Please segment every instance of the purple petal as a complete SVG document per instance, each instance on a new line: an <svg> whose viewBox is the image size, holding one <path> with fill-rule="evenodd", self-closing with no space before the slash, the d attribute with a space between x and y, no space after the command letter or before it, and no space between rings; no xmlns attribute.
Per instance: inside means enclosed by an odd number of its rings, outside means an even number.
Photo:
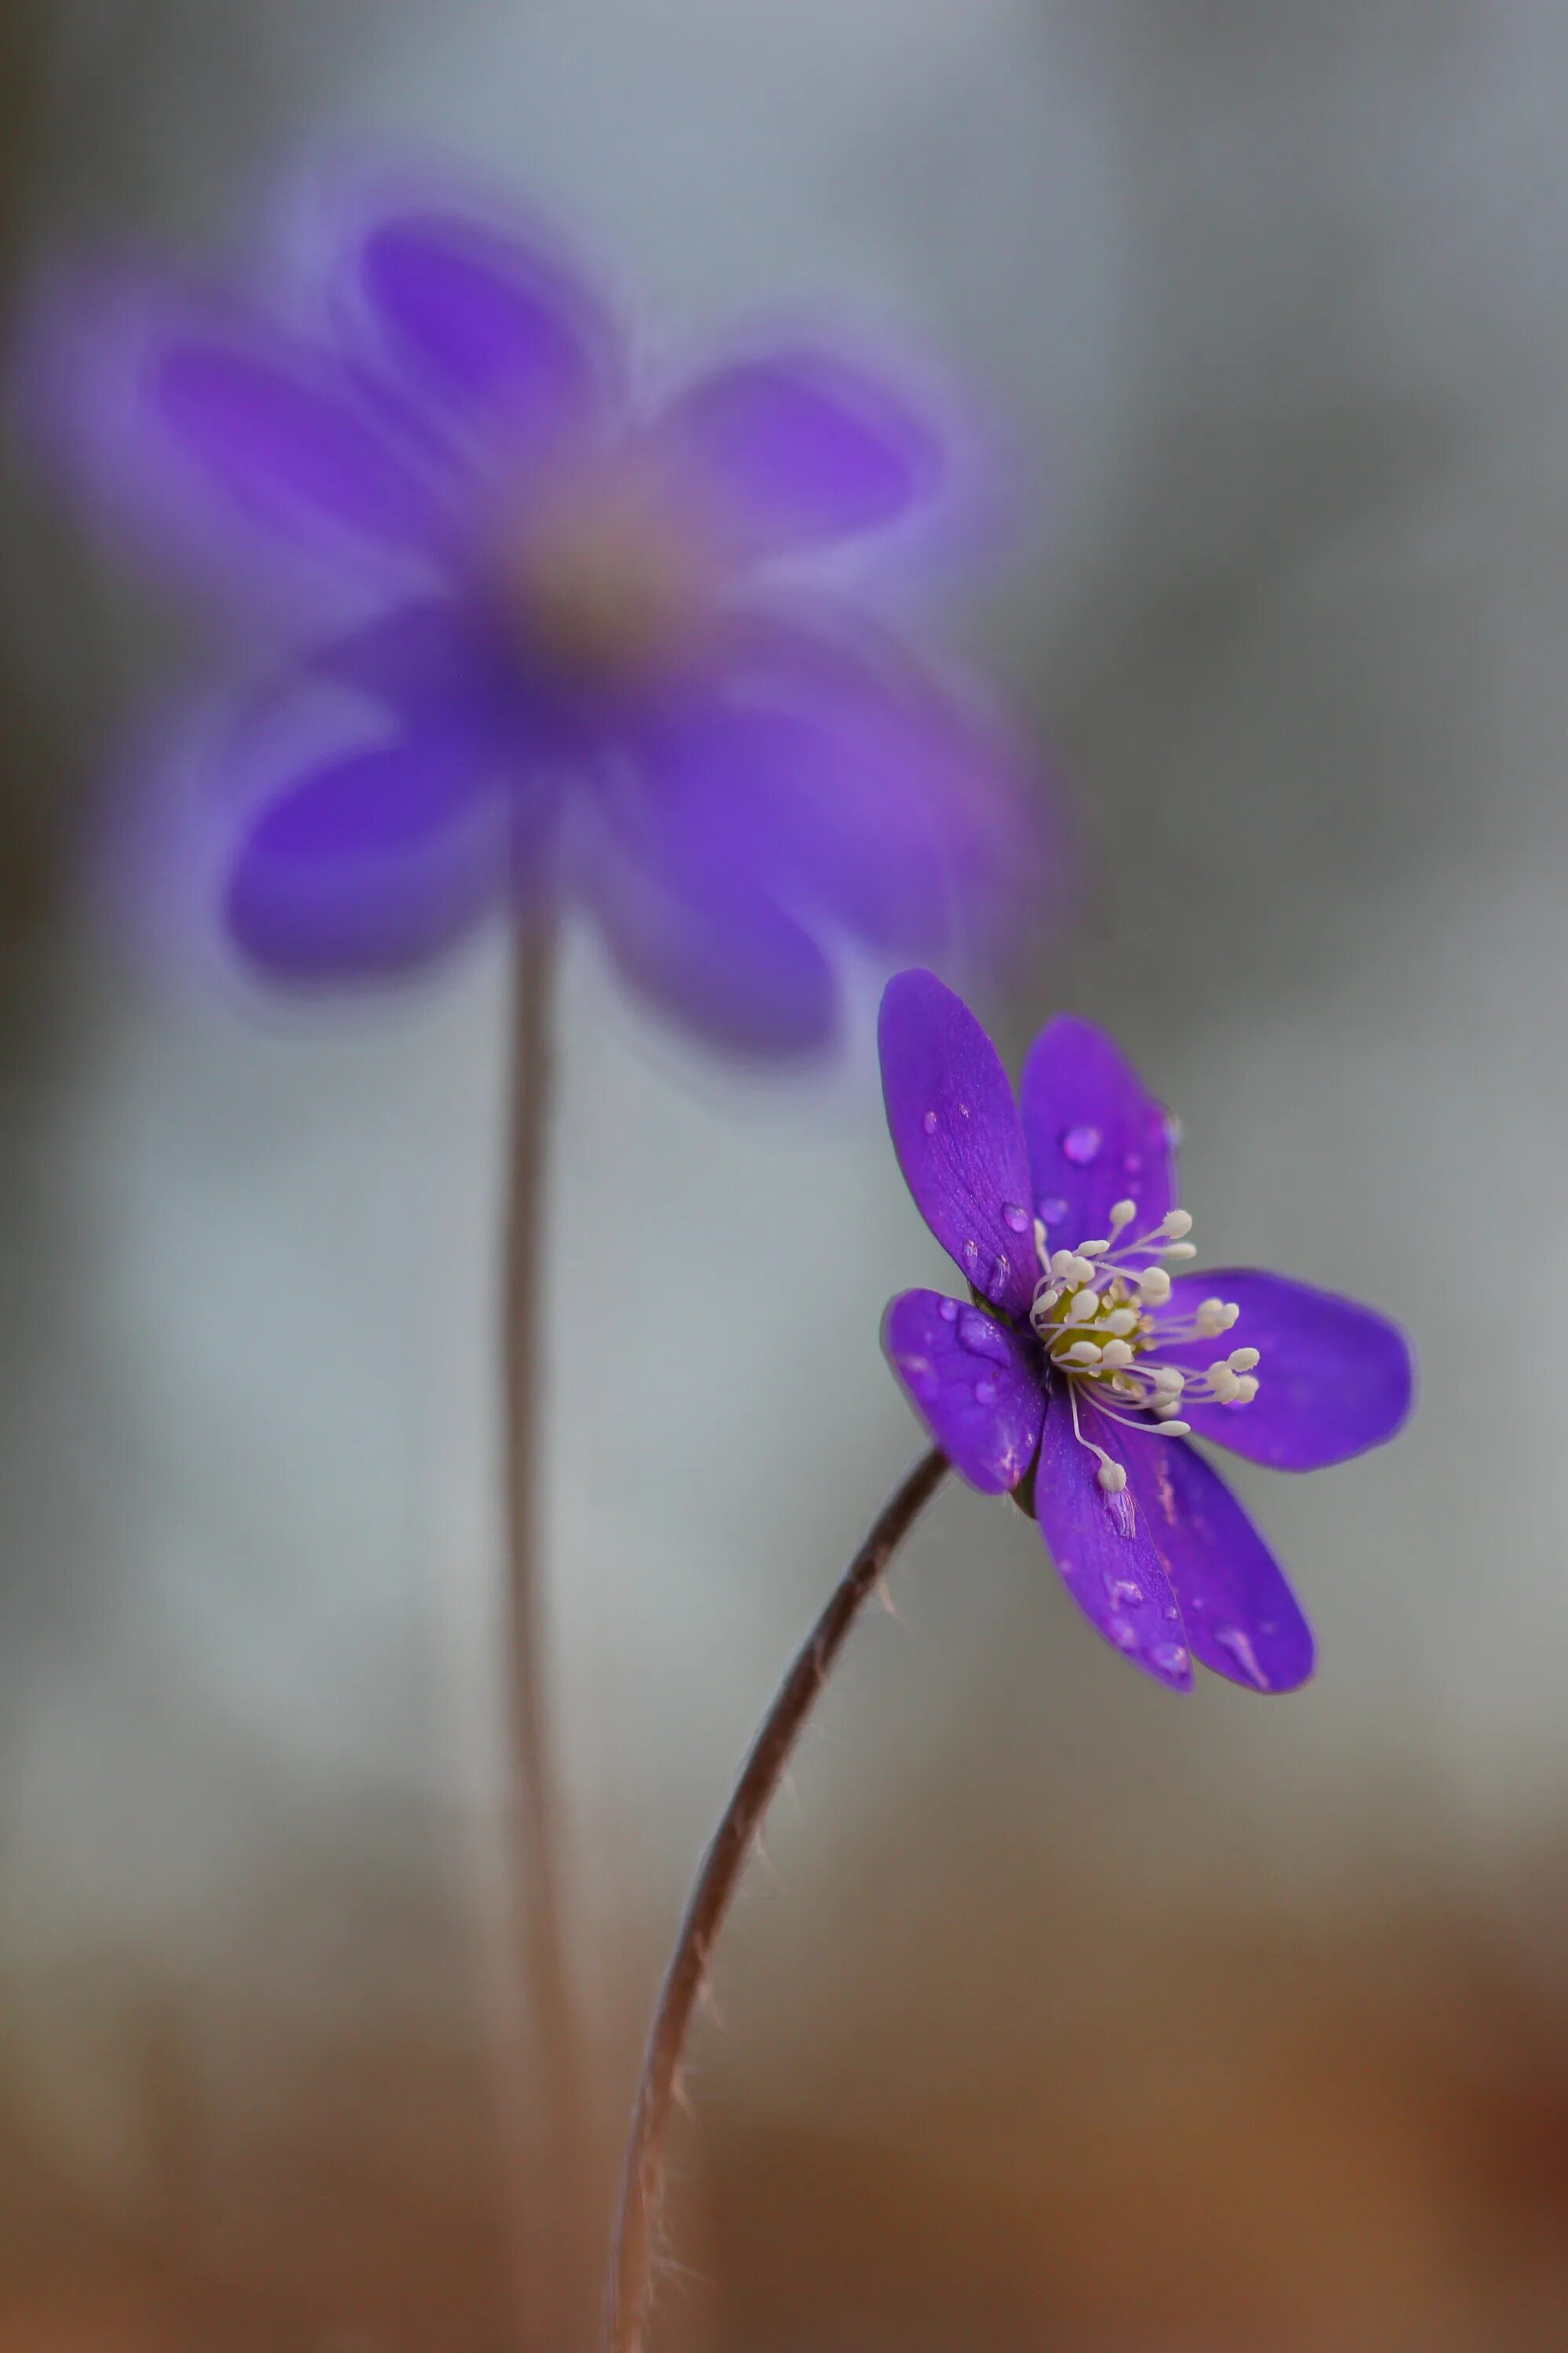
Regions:
<svg viewBox="0 0 1568 2353"><path fill-rule="evenodd" d="M453 596L398 604L333 638L310 656L314 674L367 695L389 710L415 721L437 712L494 713L498 719L515 707L514 680L482 614Z"/></svg>
<svg viewBox="0 0 1568 2353"><path fill-rule="evenodd" d="M346 386L281 340L257 335L249 343L187 337L173 339L154 357L146 396L174 441L233 509L288 537L318 538L323 526L403 552L431 549L440 533L433 495Z"/></svg>
<svg viewBox="0 0 1568 2353"><path fill-rule="evenodd" d="M1279 1694L1298 1688L1311 1676L1316 1658L1313 1635L1279 1564L1264 1538L1216 1472L1190 1442L1149 1435L1131 1437L1119 1454L1128 1472L1128 1486L1169 1572L1195 1658L1213 1671L1252 1690Z"/></svg>
<svg viewBox="0 0 1568 2353"><path fill-rule="evenodd" d="M369 229L360 251L364 291L399 359L429 387L465 414L478 413L503 428L509 439L538 443L588 427L615 375L616 337L607 312L570 261L544 237L515 234L455 212L425 210L390 216Z"/></svg>
<svg viewBox="0 0 1568 2353"><path fill-rule="evenodd" d="M839 989L831 962L807 931L762 891L692 854L677 831L660 829L648 808L630 812L603 810L595 828L583 819L576 838L574 865L578 889L597 918L611 956L629 984L678 1022L712 1042L744 1053L779 1058L816 1053L832 1039L839 1013Z"/></svg>
<svg viewBox="0 0 1568 2353"><path fill-rule="evenodd" d="M654 430L673 448L682 469L703 488L721 520L747 548L770 551L843 540L900 521L931 499L943 479L943 451L935 433L893 386L842 358L821 350L797 347L731 362L706 374L679 395Z"/></svg>
<svg viewBox="0 0 1568 2353"><path fill-rule="evenodd" d="M227 305L187 298L154 277L124 272L58 283L39 304L23 338L19 366L26 422L37 445L104 517L140 544L247 605L277 607L291 628L362 601L370 580L383 595L400 579L427 578L445 526L427 482L364 406L341 370Z"/></svg>
<svg viewBox="0 0 1568 2353"><path fill-rule="evenodd" d="M1074 1247L1085 1240L1110 1235L1109 1209L1120 1198L1135 1199L1139 1214L1128 1238L1156 1227L1176 1201L1174 1157L1165 1109L1146 1092L1137 1074L1110 1039L1086 1020L1061 1015L1041 1030L1026 1058L1020 1083L1020 1109L1030 1154L1034 1199L1048 1227L1052 1247Z"/></svg>
<svg viewBox="0 0 1568 2353"><path fill-rule="evenodd" d="M1197 1433L1264 1465L1285 1471L1308 1471L1348 1460L1394 1437L1408 1415L1414 1393L1414 1368L1408 1343L1399 1327L1375 1311L1330 1293L1275 1274L1249 1270L1218 1270L1180 1277L1161 1320L1188 1315L1205 1296L1236 1303L1242 1311L1236 1325L1218 1340L1182 1345L1164 1352L1175 1365L1200 1368L1244 1345L1259 1349L1258 1394L1245 1405L1182 1405L1182 1417Z"/></svg>
<svg viewBox="0 0 1568 2353"><path fill-rule="evenodd" d="M1097 1483L1098 1461L1075 1433L1067 1385L1053 1377L1036 1472L1034 1500L1041 1534L1070 1595L1103 1638L1144 1672L1171 1689L1188 1691L1193 1683L1192 1661L1178 1603L1159 1552L1150 1515L1137 1506L1131 1483L1118 1495L1107 1495ZM1106 1420L1088 1402L1079 1401L1078 1415L1083 1436L1122 1462L1141 1439Z"/></svg>
<svg viewBox="0 0 1568 2353"><path fill-rule="evenodd" d="M667 695L644 723L644 751L666 798L679 805L734 869L755 876L789 903L830 915L882 955L904 957L937 955L967 932L1006 929L1006 905L1038 862L1039 841L1008 745L961 713L907 650L867 628L753 614L736 624L705 681L680 696Z"/></svg>
<svg viewBox="0 0 1568 2353"><path fill-rule="evenodd" d="M245 955L274 978L302 983L385 976L419 965L454 942L500 892L508 871L505 811L484 746L467 731L403 738L337 754L302 775L263 807L240 842L228 882L226 912L231 934Z"/></svg>
<svg viewBox="0 0 1568 2353"><path fill-rule="evenodd" d="M1037 1272L1028 1189L1028 1163L1010 1082L991 1042L969 1008L931 973L914 969L895 976L882 997L879 1043L885 1108L894 1147L907 1186L928 1227L974 1288L1012 1315L1022 1316L1032 1298Z"/></svg>
<svg viewBox="0 0 1568 2353"><path fill-rule="evenodd" d="M893 1299L884 1317L882 1339L888 1361L934 1440L969 1483L985 1493L1006 1493L1018 1485L1035 1456L1044 1413L1044 1397L1038 1376L1021 1336L977 1307L924 1290L912 1290Z"/></svg>

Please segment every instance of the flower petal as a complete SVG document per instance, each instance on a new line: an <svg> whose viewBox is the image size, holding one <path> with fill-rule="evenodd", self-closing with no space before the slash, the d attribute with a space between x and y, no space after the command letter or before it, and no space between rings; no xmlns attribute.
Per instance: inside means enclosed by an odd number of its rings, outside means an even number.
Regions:
<svg viewBox="0 0 1568 2353"><path fill-rule="evenodd" d="M907 1186L928 1227L974 1288L1012 1315L1022 1316L1032 1299L1037 1270L1028 1196L1028 1162L1010 1082L993 1044L966 1005L931 973L916 969L895 976L884 993L879 1020L879 1045L885 1108L894 1147Z"/></svg>
<svg viewBox="0 0 1568 2353"><path fill-rule="evenodd" d="M1139 1510L1131 1483L1118 1495L1107 1495L1097 1483L1098 1460L1075 1434L1067 1383L1053 1378L1035 1478L1034 1501L1041 1534L1068 1591L1097 1632L1134 1664L1169 1688L1185 1692L1192 1686L1192 1661L1178 1604L1161 1559L1148 1513ZM1083 1436L1120 1461L1140 1439L1122 1433L1086 1401L1079 1401L1078 1415Z"/></svg>
<svg viewBox="0 0 1568 2353"><path fill-rule="evenodd" d="M665 796L678 800L735 865L754 874L789 903L827 913L879 953L902 958L936 955L986 925L995 941L1042 862L1039 833L1011 744L956 703L907 649L863 624L819 608L810 617L751 612L734 620L715 661L684 693L664 695L642 721L646 756L658 770Z"/></svg>
<svg viewBox="0 0 1568 2353"><path fill-rule="evenodd" d="M447 400L502 425L511 439L547 440L590 424L614 373L616 337L608 312L569 259L543 237L516 232L453 211L427 209L391 214L371 226L360 247L359 266L365 294L400 360Z"/></svg>
<svg viewBox="0 0 1568 2353"><path fill-rule="evenodd" d="M800 346L735 360L706 373L679 394L654 430L673 448L683 470L705 488L725 526L748 549L767 551L819 544L864 533L900 521L935 495L944 473L943 450L935 432L895 386L849 360L821 349Z"/></svg>
<svg viewBox="0 0 1568 2353"><path fill-rule="evenodd" d="M1218 1474L1190 1442L1149 1434L1134 1438L1121 1451L1129 1486L1167 1568L1196 1659L1213 1672L1256 1692L1281 1693L1296 1689L1309 1678L1316 1663L1313 1634L1281 1567L1266 1541Z"/></svg>
<svg viewBox="0 0 1568 2353"><path fill-rule="evenodd" d="M882 1335L885 1353L921 1420L962 1476L981 1493L1006 1493L1018 1485L1035 1456L1045 1410L1040 1378L1019 1335L978 1307L925 1290L912 1290L894 1298L885 1312Z"/></svg>
<svg viewBox="0 0 1568 2353"><path fill-rule="evenodd" d="M1138 1218L1129 1236L1158 1226L1176 1199L1174 1157L1165 1110L1145 1090L1132 1067L1105 1033L1077 1017L1058 1016L1041 1031L1028 1053L1020 1082L1020 1110L1030 1154L1035 1208L1046 1224L1053 1246L1073 1247L1084 1240L1108 1236L1110 1207L1124 1197L1137 1201Z"/></svg>
<svg viewBox="0 0 1568 2353"><path fill-rule="evenodd" d="M815 1053L831 1041L839 1015L839 987L830 960L806 930L747 878L733 876L695 852L676 828L660 829L648 810L633 811L604 811L588 839L578 829L574 862L579 892L596 915L612 958L629 983L674 1018L709 1041L745 1053L777 1058Z"/></svg>
<svg viewBox="0 0 1568 2353"><path fill-rule="evenodd" d="M1409 1345L1398 1326L1372 1308L1283 1276L1250 1270L1218 1270L1181 1276L1173 1286L1171 1317L1192 1311L1204 1296L1217 1296L1240 1305L1240 1319L1223 1338L1172 1347L1165 1352L1172 1363L1199 1369L1238 1346L1257 1347L1258 1395L1245 1405L1182 1405L1182 1415L1194 1431L1264 1465L1285 1471L1308 1471L1345 1461L1393 1439L1409 1414L1415 1374Z"/></svg>
<svg viewBox="0 0 1568 2353"><path fill-rule="evenodd" d="M505 809L482 744L469 731L408 736L339 754L300 776L261 808L242 839L228 880L226 912L230 933L243 954L274 978L305 983L393 974L422 963L454 942L499 892L507 874Z"/></svg>

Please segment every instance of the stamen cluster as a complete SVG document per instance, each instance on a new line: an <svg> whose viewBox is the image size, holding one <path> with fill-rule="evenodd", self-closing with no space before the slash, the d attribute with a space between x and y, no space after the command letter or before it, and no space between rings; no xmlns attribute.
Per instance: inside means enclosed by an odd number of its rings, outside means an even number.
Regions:
<svg viewBox="0 0 1568 2353"><path fill-rule="evenodd" d="M1171 1210L1157 1227L1128 1240L1119 1239L1137 1219L1137 1202L1124 1198L1111 1207L1109 1238L1086 1240L1075 1249L1048 1250L1046 1228L1037 1219L1033 1229L1042 1272L1029 1310L1030 1323L1051 1365L1066 1378L1078 1441L1099 1458L1098 1484L1107 1494L1118 1493L1128 1482L1125 1466L1083 1435L1078 1418L1078 1389L1093 1397L1097 1412L1136 1432L1157 1429L1167 1437L1189 1436L1192 1425L1179 1417L1183 1404L1246 1405L1257 1395L1258 1349L1239 1346L1199 1373L1159 1360L1159 1350L1226 1334L1239 1319L1240 1308L1217 1297L1203 1300L1189 1316L1170 1309L1173 1285L1163 1261L1192 1259L1192 1217L1182 1209Z"/></svg>

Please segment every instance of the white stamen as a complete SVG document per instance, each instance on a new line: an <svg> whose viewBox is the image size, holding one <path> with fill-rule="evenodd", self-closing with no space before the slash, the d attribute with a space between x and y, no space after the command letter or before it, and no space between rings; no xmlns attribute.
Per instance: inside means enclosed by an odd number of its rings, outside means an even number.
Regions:
<svg viewBox="0 0 1568 2353"><path fill-rule="evenodd" d="M1134 1353L1125 1338L1114 1337L1104 1345L1101 1354L1101 1360L1107 1366L1116 1369L1121 1369L1134 1363Z"/></svg>
<svg viewBox="0 0 1568 2353"><path fill-rule="evenodd" d="M1068 1322L1079 1324L1093 1320L1097 1314L1100 1303L1097 1293L1091 1289L1081 1289L1075 1294L1068 1311Z"/></svg>
<svg viewBox="0 0 1568 2353"><path fill-rule="evenodd" d="M1163 1222L1165 1229L1174 1241L1181 1241L1192 1232L1193 1222L1192 1216L1184 1210L1179 1208L1169 1211Z"/></svg>
<svg viewBox="0 0 1568 2353"><path fill-rule="evenodd" d="M1109 1213L1109 1222L1114 1232L1118 1232L1137 1217L1137 1206L1135 1201L1129 1198L1123 1198L1113 1204Z"/></svg>
<svg viewBox="0 0 1568 2353"><path fill-rule="evenodd" d="M1101 1362L1102 1351L1097 1343L1087 1340L1081 1340L1072 1344L1065 1353L1065 1362L1085 1366L1097 1366Z"/></svg>
<svg viewBox="0 0 1568 2353"><path fill-rule="evenodd" d="M1154 1305L1163 1304L1171 1296L1171 1282L1168 1273L1160 1267L1151 1267L1145 1270L1136 1277L1138 1287L1145 1299Z"/></svg>
<svg viewBox="0 0 1568 2353"><path fill-rule="evenodd" d="M1052 1254L1048 1270L1053 1276L1064 1281L1069 1276L1075 1261L1076 1253L1068 1249L1059 1249ZM1216 1301L1213 1304L1218 1307L1223 1303Z"/></svg>
<svg viewBox="0 0 1568 2353"><path fill-rule="evenodd" d="M1197 1254L1196 1246L1186 1242L1174 1242L1169 1246L1166 1253L1168 1257L1185 1261L1195 1258Z"/></svg>
<svg viewBox="0 0 1568 2353"><path fill-rule="evenodd" d="M1129 1307L1117 1307L1107 1315L1106 1322L1107 1330L1117 1338L1126 1338L1137 1330L1140 1319L1137 1312Z"/></svg>
<svg viewBox="0 0 1568 2353"><path fill-rule="evenodd" d="M1102 1490L1108 1494L1118 1493L1126 1488L1127 1475L1124 1466L1107 1457L1101 1463L1097 1474L1097 1482Z"/></svg>
<svg viewBox="0 0 1568 2353"><path fill-rule="evenodd" d="M1180 1368L1162 1366L1153 1370L1151 1377L1155 1388L1162 1394L1173 1398L1180 1397L1184 1387L1186 1376Z"/></svg>
<svg viewBox="0 0 1568 2353"><path fill-rule="evenodd" d="M1235 1400L1242 1383L1225 1360L1218 1360L1208 1367L1207 1377L1215 1399L1223 1404Z"/></svg>
<svg viewBox="0 0 1568 2353"><path fill-rule="evenodd" d="M1259 1383L1255 1376L1248 1374L1238 1377L1235 1400L1239 1404L1249 1404L1258 1393Z"/></svg>
<svg viewBox="0 0 1568 2353"><path fill-rule="evenodd" d="M1260 1353L1255 1347L1244 1347L1232 1351L1228 1360L1231 1369L1238 1374L1251 1373L1260 1361Z"/></svg>
<svg viewBox="0 0 1568 2353"><path fill-rule="evenodd" d="M1191 1425L1183 1420L1176 1419L1162 1419L1162 1434L1173 1438L1184 1438L1191 1435Z"/></svg>

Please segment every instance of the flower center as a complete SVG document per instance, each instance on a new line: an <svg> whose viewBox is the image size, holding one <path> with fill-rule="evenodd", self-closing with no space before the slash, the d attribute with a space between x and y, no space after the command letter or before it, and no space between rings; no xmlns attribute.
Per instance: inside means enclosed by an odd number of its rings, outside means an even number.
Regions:
<svg viewBox="0 0 1568 2353"><path fill-rule="evenodd" d="M674 488L662 469L622 464L568 475L505 543L499 575L503 607L528 664L583 691L641 684L690 658L705 633L711 603L714 555L705 533L679 511Z"/></svg>
<svg viewBox="0 0 1568 2353"><path fill-rule="evenodd" d="M1126 1468L1081 1432L1078 1396L1091 1397L1098 1412L1134 1432L1185 1437L1192 1426L1179 1417L1183 1403L1245 1406L1257 1395L1259 1351L1240 1346L1199 1373L1161 1360L1164 1349L1217 1338L1235 1325L1240 1309L1216 1297L1203 1300L1193 1312L1172 1307L1172 1282L1163 1261L1195 1257L1190 1215L1171 1210L1159 1226L1128 1240L1120 1239L1137 1220L1137 1202L1124 1198L1110 1209L1111 1236L1049 1252L1045 1227L1036 1219L1035 1240L1042 1270L1030 1311L1030 1321L1051 1366L1065 1378L1078 1441L1099 1458L1098 1484L1108 1494L1126 1487Z"/></svg>

